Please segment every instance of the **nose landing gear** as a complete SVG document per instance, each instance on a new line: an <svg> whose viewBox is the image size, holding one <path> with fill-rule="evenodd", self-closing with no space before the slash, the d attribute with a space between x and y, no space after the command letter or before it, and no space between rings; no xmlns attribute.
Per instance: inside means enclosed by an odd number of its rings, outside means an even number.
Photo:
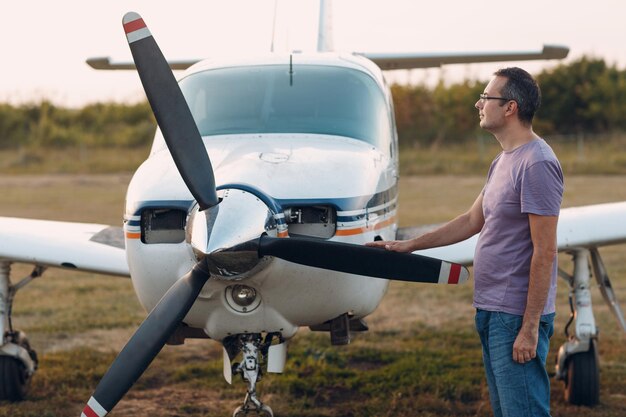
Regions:
<svg viewBox="0 0 626 417"><path fill-rule="evenodd" d="M271 336L266 338L266 342L262 342L261 335L240 335L239 340L240 344L239 348L243 354L243 359L241 363L233 365L233 373L240 374L243 380L248 383L247 392L243 404L235 409L232 417L250 417L254 416L265 417L274 417L272 409L266 404L262 403L257 396L256 385L262 378L261 356L267 357L268 350L271 343Z"/></svg>

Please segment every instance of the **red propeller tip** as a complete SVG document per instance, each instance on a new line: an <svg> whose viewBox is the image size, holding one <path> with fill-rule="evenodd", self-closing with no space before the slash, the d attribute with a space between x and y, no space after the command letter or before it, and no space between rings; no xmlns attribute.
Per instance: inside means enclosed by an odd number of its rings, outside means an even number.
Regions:
<svg viewBox="0 0 626 417"><path fill-rule="evenodd" d="M144 21L138 13L133 12L129 12L124 15L123 20L123 25L129 44L145 38L151 36L151 34Z"/></svg>

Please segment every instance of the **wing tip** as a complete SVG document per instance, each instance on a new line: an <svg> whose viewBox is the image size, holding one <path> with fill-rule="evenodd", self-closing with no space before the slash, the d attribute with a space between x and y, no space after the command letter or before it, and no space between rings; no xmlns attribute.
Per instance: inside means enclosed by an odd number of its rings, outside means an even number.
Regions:
<svg viewBox="0 0 626 417"><path fill-rule="evenodd" d="M567 57L569 53L569 47L561 45L549 44L544 44L542 52L548 59L563 59Z"/></svg>

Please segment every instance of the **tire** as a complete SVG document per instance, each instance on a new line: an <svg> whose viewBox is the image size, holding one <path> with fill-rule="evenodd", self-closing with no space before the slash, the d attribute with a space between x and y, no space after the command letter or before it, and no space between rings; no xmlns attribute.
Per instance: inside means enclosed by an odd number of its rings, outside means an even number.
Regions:
<svg viewBox="0 0 626 417"><path fill-rule="evenodd" d="M597 353L595 340L591 340L589 351L573 354L567 361L567 376L565 382L565 397L566 401L573 405L579 405L591 407L599 404L599 361Z"/></svg>
<svg viewBox="0 0 626 417"><path fill-rule="evenodd" d="M257 416L262 417L275 417L272 410L268 405L263 404L260 410L256 412L252 411L248 412L245 411L242 406L237 407L233 413L233 417Z"/></svg>
<svg viewBox="0 0 626 417"><path fill-rule="evenodd" d="M28 391L29 379L26 368L22 362L15 358L7 356L0 356L0 400L7 400L12 402L23 401Z"/></svg>

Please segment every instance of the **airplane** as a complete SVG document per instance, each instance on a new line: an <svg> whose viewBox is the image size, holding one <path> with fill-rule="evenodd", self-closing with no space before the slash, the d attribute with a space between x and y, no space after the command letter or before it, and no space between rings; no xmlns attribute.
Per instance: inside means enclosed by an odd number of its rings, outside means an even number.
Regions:
<svg viewBox="0 0 626 417"><path fill-rule="evenodd" d="M276 53L254 58L167 62L142 17L133 11L124 16L123 25L134 62L116 63L104 58L87 61L99 69L136 69L159 126L148 158L137 170L128 187L123 227L0 217L0 358L3 380L0 399L22 400L37 366L37 358L23 333L12 328L11 309L15 293L51 267L81 270L131 278L139 302L149 313L98 384L81 415L102 417L112 410L166 344L182 344L187 338L208 338L223 345L223 376L229 384L237 374L247 383L245 399L232 416L273 416L273 410L257 396L257 384L263 373L283 373L287 357L287 343L302 326L329 333L332 345L349 344L351 332L367 331L366 317L377 308L391 280L451 285L467 282L475 240L412 254L400 254L363 246L366 242L408 237L417 230L397 228L398 146L391 94L381 70L417 68L453 63L565 58L568 48L551 46L540 52L455 54L340 54L332 52L329 3L321 0L317 53ZM562 209L558 233L559 250L573 254L574 274L561 273L572 288L574 332L558 352L557 377L565 381L568 401L593 406L598 400L597 330L589 296L589 258L603 293L625 330L625 323L597 247L626 242L626 202ZM34 264L32 274L13 285L9 277L12 263ZM176 80L171 69L186 70Z"/></svg>

